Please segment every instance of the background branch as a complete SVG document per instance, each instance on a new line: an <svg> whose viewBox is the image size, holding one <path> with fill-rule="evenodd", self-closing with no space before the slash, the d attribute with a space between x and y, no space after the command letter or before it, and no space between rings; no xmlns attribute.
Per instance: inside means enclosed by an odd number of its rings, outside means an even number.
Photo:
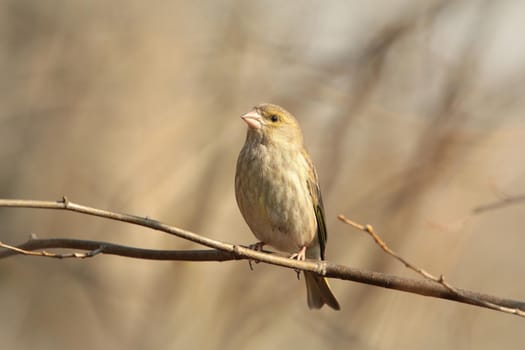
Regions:
<svg viewBox="0 0 525 350"><path fill-rule="evenodd" d="M135 224L167 233L197 243L210 247L216 250L205 250L175 251L144 249L97 241L66 239L41 239L33 237L25 243L16 247L1 242L0 246L7 250L0 252L0 259L17 254L33 255L56 258L86 258L101 254L109 254L144 259L167 260L202 261L223 261L239 259L250 259L293 269L312 271L324 276L363 283L438 298L451 300L514 314L525 317L525 302L507 299L452 287L439 281L415 280L377 272L366 271L328 262L298 261L266 252L258 252L242 246L229 244L203 237L195 233L164 224L158 221L143 217L97 209L73 203L64 197L62 200L54 202L50 201L14 200L0 199L0 207L42 208L47 209L67 210ZM63 248L84 250L88 253L82 252L61 254L44 251L34 253L34 249ZM361 228L369 233L374 231L366 230L367 225Z"/></svg>
<svg viewBox="0 0 525 350"><path fill-rule="evenodd" d="M500 200L490 203L478 206L473 209L473 213L476 214L492 210L501 209L511 205L519 204L525 202L525 194L520 195L512 196L507 196Z"/></svg>

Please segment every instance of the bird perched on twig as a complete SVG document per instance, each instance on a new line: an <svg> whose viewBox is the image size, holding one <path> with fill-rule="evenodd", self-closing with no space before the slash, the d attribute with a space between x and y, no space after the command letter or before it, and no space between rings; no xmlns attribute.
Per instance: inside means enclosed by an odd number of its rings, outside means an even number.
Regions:
<svg viewBox="0 0 525 350"><path fill-rule="evenodd" d="M247 136L237 162L235 181L235 190L237 203L244 218L251 230L259 241L251 247L260 250L266 243L281 251L290 253L292 258L299 260L311 259L324 260L327 235L324 217L324 211L317 174L309 155L304 147L302 134L297 121L291 114L279 106L271 104L260 104L251 111L241 116L248 126ZM340 307L328 284L327 279L312 272L304 272L307 291L307 301L310 308L319 309L325 304L339 311Z"/></svg>

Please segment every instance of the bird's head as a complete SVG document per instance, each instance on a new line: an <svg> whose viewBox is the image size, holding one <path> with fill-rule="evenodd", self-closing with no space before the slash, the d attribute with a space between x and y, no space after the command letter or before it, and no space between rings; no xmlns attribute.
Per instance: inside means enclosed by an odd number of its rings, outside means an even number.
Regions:
<svg viewBox="0 0 525 350"><path fill-rule="evenodd" d="M257 105L249 112L241 116L248 126L248 139L253 138L259 139L264 142L283 143L295 144L301 146L303 141L301 131L297 121L291 113L279 106L265 103Z"/></svg>

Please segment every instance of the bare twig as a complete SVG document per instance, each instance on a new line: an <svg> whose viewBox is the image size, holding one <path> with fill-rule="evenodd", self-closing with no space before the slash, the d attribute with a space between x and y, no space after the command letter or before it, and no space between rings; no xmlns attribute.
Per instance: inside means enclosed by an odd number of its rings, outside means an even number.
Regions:
<svg viewBox="0 0 525 350"><path fill-rule="evenodd" d="M130 223L161 231L193 242L213 248L213 250L168 251L162 250L143 249L119 245L106 242L68 239L47 239L31 238L27 242L16 247L11 245L0 244L5 250L0 252L0 258L18 254L57 258L86 258L102 254L110 254L136 258L162 260L209 261L223 261L239 259L249 259L297 270L311 271L323 276L358 282L422 295L451 300L494 309L490 303L501 306L497 311L508 312L521 316L525 316L525 302L501 298L465 290L455 289L455 293L441 283L403 278L382 273L366 271L323 261L298 261L266 252L255 251L243 246L230 244L214 240L147 218L88 207L70 202L66 197L56 202L48 201L14 200L0 199L0 207L42 208L72 211ZM88 252L60 253L51 253L46 251L34 252L39 249L49 249L52 248L64 248L80 250L84 250ZM511 308L511 312L502 308Z"/></svg>
<svg viewBox="0 0 525 350"><path fill-rule="evenodd" d="M100 245L98 248L91 250L87 252L83 252L63 253L63 254L45 251L46 250L38 251L33 251L24 249L20 247L16 247L0 242L0 247L5 248L9 251L14 252L25 255L46 257L62 259L67 258L80 258L80 259L92 257L97 255L101 253L104 249L104 245Z"/></svg>
<svg viewBox="0 0 525 350"><path fill-rule="evenodd" d="M491 309L507 313L509 313L525 317L525 311L521 308L508 307L506 306L479 298L472 295L467 295L461 290L453 286L445 281L445 277L442 273L439 277L437 277L422 269L412 264L389 248L385 242L377 235L371 225L362 225L346 218L342 215L338 215L338 219L351 226L367 233L371 236L380 248L388 254L402 263L408 268L419 274L425 278L441 285L451 292L459 297L466 299L471 299L472 303L481 306Z"/></svg>

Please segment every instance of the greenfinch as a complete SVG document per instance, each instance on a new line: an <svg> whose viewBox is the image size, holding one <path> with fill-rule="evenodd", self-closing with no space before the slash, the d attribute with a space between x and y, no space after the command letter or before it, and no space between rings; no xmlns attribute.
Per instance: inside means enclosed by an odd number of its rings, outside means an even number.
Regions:
<svg viewBox="0 0 525 350"><path fill-rule="evenodd" d="M303 144L303 137L297 121L292 114L281 107L271 104L261 104L241 117L248 126L246 140L238 158L235 179L235 193L239 208L248 226L259 241L251 247L261 250L265 243L283 252L291 253L291 258L299 260L311 259L324 260L327 237L322 199L317 174L310 157ZM312 272L304 272L307 291L307 301L309 308L318 309L326 304L336 310L340 310L340 305L330 288L327 279Z"/></svg>

